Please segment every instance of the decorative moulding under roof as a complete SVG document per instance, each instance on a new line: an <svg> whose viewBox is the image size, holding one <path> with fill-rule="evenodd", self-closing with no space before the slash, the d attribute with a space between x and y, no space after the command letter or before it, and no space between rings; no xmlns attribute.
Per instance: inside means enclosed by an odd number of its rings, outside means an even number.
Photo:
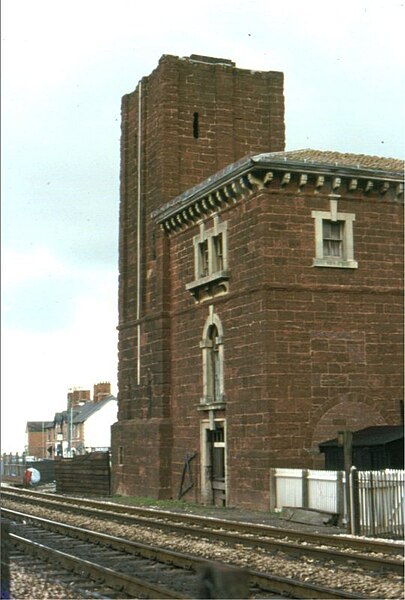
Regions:
<svg viewBox="0 0 405 600"><path fill-rule="evenodd" d="M360 155L305 149L296 151L267 153L247 156L228 166L170 201L152 213L151 217L160 225L164 231L170 232L190 226L207 216L237 202L259 190L266 189L277 191L283 190L293 194L309 189L314 193L333 194L350 194L357 193L396 200L403 200L403 174L404 164L403 160Z"/></svg>

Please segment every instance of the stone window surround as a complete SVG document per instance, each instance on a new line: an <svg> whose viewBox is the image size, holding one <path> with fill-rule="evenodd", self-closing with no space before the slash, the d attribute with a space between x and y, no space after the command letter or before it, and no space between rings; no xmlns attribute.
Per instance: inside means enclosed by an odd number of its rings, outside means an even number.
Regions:
<svg viewBox="0 0 405 600"><path fill-rule="evenodd" d="M186 285L186 289L194 295L197 301L213 297L220 294L227 293L229 276L227 265L228 265L227 232L227 221L220 222L218 214L213 216L213 227L207 230L205 223L201 221L199 234L193 237L194 251L194 281ZM208 274L201 277L201 264L202 258L201 245L205 242L207 243L208 261ZM222 268L218 270L217 265L218 258L216 254L216 239L220 234L222 237L222 256L221 260L222 264Z"/></svg>
<svg viewBox="0 0 405 600"><path fill-rule="evenodd" d="M223 333L223 327L220 318L214 312L214 305L209 305L209 315L204 325L202 338L200 345L202 352L203 386L203 394L200 400L199 410L217 410L225 408L224 377L224 356ZM215 401L209 393L210 388L213 384L209 379L212 375L210 368L210 349L212 346L209 336L209 332L212 325L216 327L218 334L216 341L219 358L219 393L220 399Z"/></svg>
<svg viewBox="0 0 405 600"><path fill-rule="evenodd" d="M341 195L334 194L330 194L330 211L312 211L311 215L315 222L315 255L312 266L317 267L348 268L354 269L358 267L358 263L354 258L353 235L353 223L355 220L355 214L338 212L338 200ZM323 245L323 220L342 223L343 257L324 256Z"/></svg>
<svg viewBox="0 0 405 600"><path fill-rule="evenodd" d="M213 227L207 230L205 227L205 223L200 223L200 231L198 235L193 238L195 263L195 281L202 279L200 275L200 264L201 260L200 251L200 244L207 242L208 244L208 277L216 274L218 271L215 264L215 254L214 239L222 233L222 250L223 254L222 259L223 267L220 272L222 271L226 271L227 267L227 221L220 223L218 215L215 215L213 221Z"/></svg>

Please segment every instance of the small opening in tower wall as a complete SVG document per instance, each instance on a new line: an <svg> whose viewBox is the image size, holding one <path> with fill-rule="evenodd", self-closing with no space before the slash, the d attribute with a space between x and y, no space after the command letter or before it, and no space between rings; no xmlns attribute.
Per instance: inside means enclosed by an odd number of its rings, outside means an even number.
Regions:
<svg viewBox="0 0 405 600"><path fill-rule="evenodd" d="M193 117L193 137L196 139L200 138L199 137L199 114L198 112L194 112Z"/></svg>

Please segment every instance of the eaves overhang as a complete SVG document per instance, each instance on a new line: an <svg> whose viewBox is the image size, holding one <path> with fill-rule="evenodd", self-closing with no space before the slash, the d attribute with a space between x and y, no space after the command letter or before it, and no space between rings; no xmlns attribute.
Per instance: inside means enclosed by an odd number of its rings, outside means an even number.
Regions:
<svg viewBox="0 0 405 600"><path fill-rule="evenodd" d="M245 157L221 170L207 179L176 197L151 214L152 219L161 226L164 231L171 232L191 225L205 217L245 198L260 190L267 189L292 193L302 192L306 190L314 193L335 194L358 194L373 195L379 198L389 198L396 201L403 201L404 185L403 173L399 171L365 167L359 163L351 165L307 159L290 158L283 153L265 153Z"/></svg>

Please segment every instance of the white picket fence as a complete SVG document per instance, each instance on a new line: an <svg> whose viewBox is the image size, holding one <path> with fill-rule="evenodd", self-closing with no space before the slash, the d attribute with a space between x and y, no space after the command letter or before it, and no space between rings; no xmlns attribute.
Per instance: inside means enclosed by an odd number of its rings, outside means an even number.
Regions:
<svg viewBox="0 0 405 600"><path fill-rule="evenodd" d="M342 508L342 500L344 496L342 485L345 480L345 473L338 471L299 469L276 468L271 470L270 476L271 488L271 509L281 509L285 506L292 507L301 507L310 508L335 513L341 512Z"/></svg>
<svg viewBox="0 0 405 600"><path fill-rule="evenodd" d="M374 471L354 472L353 484L354 490L354 497L358 497L358 505L359 511L358 520L360 524L361 532L365 535L376 535L393 534L400 537L404 536L404 471L398 470L386 470L384 471Z"/></svg>
<svg viewBox="0 0 405 600"><path fill-rule="evenodd" d="M272 468L270 472L270 510L280 510L284 507L301 507L338 514L342 523L351 522L353 533L368 535L388 534L398 536L404 536L404 470L360 471L352 469L350 481L350 514L347 509L345 484L346 478L344 471L335 471L300 469Z"/></svg>

